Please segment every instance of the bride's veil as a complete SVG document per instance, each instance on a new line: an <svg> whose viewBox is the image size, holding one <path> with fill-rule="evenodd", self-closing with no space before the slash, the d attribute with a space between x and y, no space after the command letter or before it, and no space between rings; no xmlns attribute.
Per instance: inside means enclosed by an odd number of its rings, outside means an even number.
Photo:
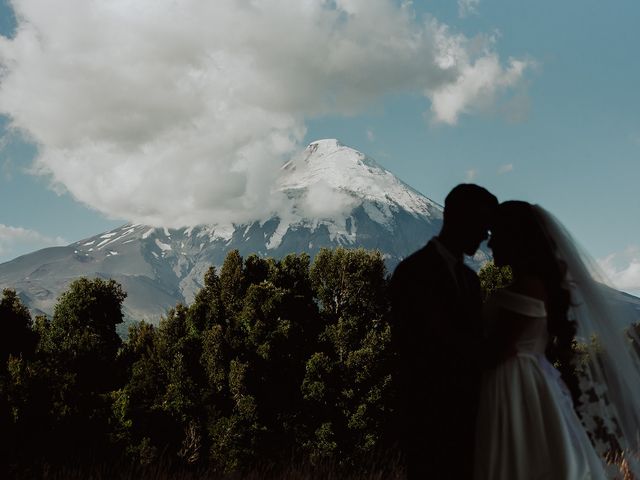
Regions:
<svg viewBox="0 0 640 480"><path fill-rule="evenodd" d="M534 210L560 260L565 262L572 303L569 309L569 318L576 321L576 365L582 394L578 411L600 454L624 452L630 467L636 476L640 478L640 464L636 456L640 451L640 338L640 300L623 294L608 286L605 277L591 258L582 251L562 224L551 213L536 205Z"/></svg>

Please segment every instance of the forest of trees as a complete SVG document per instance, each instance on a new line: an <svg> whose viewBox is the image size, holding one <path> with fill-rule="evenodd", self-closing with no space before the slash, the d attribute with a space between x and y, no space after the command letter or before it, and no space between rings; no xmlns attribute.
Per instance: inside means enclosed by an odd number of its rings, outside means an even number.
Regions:
<svg viewBox="0 0 640 480"><path fill-rule="evenodd" d="M116 327L123 321L122 304L126 294L116 281L84 278L74 281L58 300L52 317L32 317L13 290L4 290L0 304L0 409L1 463L6 470L40 477L43 469L90 463L125 463L142 467L162 462L167 468L224 473L259 469L276 470L293 462L316 464L329 461L339 469L353 471L375 459L387 461L394 453L385 435L392 410L390 328L387 290L388 276L380 252L339 249L321 251L312 263L307 254L293 254L279 260L230 253L219 271L211 267L192 305L176 305L157 326L142 322L132 325L125 341L116 334ZM479 274L484 290L492 290L509 281L509 274L489 264Z"/></svg>
<svg viewBox="0 0 640 480"><path fill-rule="evenodd" d="M161 461L180 468L203 468L215 472L241 471L257 467L272 468L295 461L316 462L331 460L347 469L379 450L390 405L389 325L386 289L387 275L382 257L378 252L338 249L319 252L312 265L308 254L290 255L280 260L266 259L253 255L243 259L236 250L230 253L219 271L211 267L204 279L204 285L190 306L176 305L157 326L142 322L132 325L124 342L116 333L116 326L123 321L122 303L127 295L116 281L84 278L74 281L58 300L52 317L32 317L13 290L4 290L0 306L3 334L0 341L0 426L2 463L9 469L33 469L95 461L114 462L125 460L144 466Z"/></svg>

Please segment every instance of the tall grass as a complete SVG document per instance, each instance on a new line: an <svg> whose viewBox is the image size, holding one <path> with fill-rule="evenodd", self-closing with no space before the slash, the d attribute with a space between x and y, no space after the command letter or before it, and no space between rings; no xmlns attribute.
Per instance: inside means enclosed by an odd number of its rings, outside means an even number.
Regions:
<svg viewBox="0 0 640 480"><path fill-rule="evenodd" d="M206 469L189 469L173 466L164 460L148 466L133 465L123 462L118 463L53 467L48 465L32 466L19 472L13 472L8 478L19 480L38 478L46 480L214 480L405 480L405 471L397 460L389 461L372 459L368 465L364 465L357 471L347 471L340 465L328 461L314 465L308 462L282 467L258 467L243 473L224 473ZM607 460L607 473L609 478L617 480L640 480L631 473L630 461L640 461L640 455L618 455ZM453 470L452 478L456 477Z"/></svg>
<svg viewBox="0 0 640 480"><path fill-rule="evenodd" d="M45 480L170 480L401 480L406 476L398 460L383 460L381 456L378 460L371 458L366 464L360 467L347 469L339 464L331 461L324 461L317 464L306 462L283 466L259 466L245 472L226 473L206 468L189 468L173 465L166 461L160 461L147 466L136 465L128 462L102 463L56 466L46 465L32 465L20 468L9 473L8 478L19 480L38 478Z"/></svg>

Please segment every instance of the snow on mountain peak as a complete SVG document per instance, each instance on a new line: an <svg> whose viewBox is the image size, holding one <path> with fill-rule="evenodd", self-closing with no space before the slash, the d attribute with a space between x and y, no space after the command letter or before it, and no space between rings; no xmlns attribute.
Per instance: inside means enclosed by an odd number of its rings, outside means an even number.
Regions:
<svg viewBox="0 0 640 480"><path fill-rule="evenodd" d="M343 197L344 208L352 208L365 202L373 203L382 208L384 218L389 217L391 213L386 211L401 208L415 215L441 218L441 207L401 181L390 172L359 151L343 145L337 139L325 139L310 143L301 156L287 163L283 168L283 173L281 177L280 190L288 193L289 198L299 198L305 190L308 197L316 203L336 203L332 196Z"/></svg>
<svg viewBox="0 0 640 480"><path fill-rule="evenodd" d="M266 246L270 249L278 247L283 236L289 228L299 226L309 227L313 230L322 225L328 229L331 239L348 245L356 241L357 223L352 215L360 206L369 218L390 232L394 232L394 214L402 210L415 217L439 219L443 216L441 207L401 181L390 172L362 153L341 143L335 139L322 139L311 143L301 154L284 165L279 180L278 190L291 200L292 207L276 214L280 224Z"/></svg>

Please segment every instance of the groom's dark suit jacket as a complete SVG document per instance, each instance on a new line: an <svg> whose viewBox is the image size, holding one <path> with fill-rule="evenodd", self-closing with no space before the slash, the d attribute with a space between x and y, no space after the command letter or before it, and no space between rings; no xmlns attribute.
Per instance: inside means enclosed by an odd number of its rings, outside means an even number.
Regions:
<svg viewBox="0 0 640 480"><path fill-rule="evenodd" d="M394 373L397 397L396 424L399 442L407 463L408 478L471 478L476 415L482 365L480 351L482 335L481 316L482 297L478 277L471 269L451 256L435 238L423 248L401 262L395 270L391 280L394 349L397 361Z"/></svg>

